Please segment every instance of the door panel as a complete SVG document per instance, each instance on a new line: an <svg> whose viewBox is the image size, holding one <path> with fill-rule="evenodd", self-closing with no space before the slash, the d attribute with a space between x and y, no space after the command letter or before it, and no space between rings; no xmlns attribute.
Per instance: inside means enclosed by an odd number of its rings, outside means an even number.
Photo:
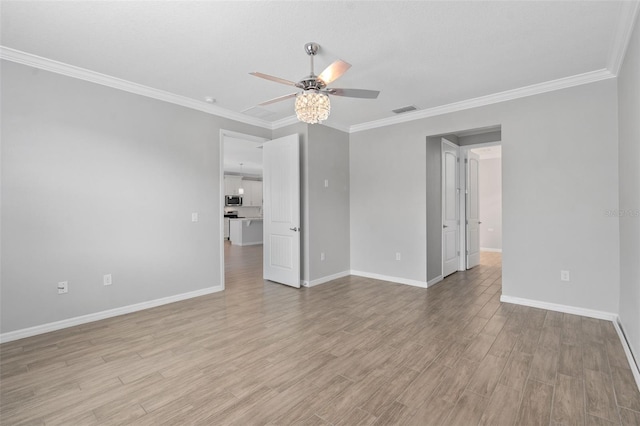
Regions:
<svg viewBox="0 0 640 426"><path fill-rule="evenodd" d="M300 284L300 211L299 140L297 134L269 141L263 144L264 242L263 275L265 279L299 288Z"/></svg>
<svg viewBox="0 0 640 426"><path fill-rule="evenodd" d="M480 262L480 254L479 231L480 220L479 209L479 168L480 166L478 154L469 151L467 165L467 186L466 211L467 215L466 222L467 235L466 237L467 247L466 249L467 253L467 269L477 266Z"/></svg>
<svg viewBox="0 0 640 426"><path fill-rule="evenodd" d="M458 183L458 147L443 139L442 142L442 193L443 215L443 232L442 236L443 248L443 278L458 270L459 254L459 241L458 220L459 216Z"/></svg>

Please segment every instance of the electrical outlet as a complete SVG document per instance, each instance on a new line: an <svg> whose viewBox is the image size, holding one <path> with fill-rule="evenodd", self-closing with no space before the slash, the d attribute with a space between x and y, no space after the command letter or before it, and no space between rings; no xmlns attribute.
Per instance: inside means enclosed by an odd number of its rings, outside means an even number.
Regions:
<svg viewBox="0 0 640 426"><path fill-rule="evenodd" d="M396 261L400 261L401 259L401 254L400 252L396 252Z"/></svg>
<svg viewBox="0 0 640 426"><path fill-rule="evenodd" d="M107 286L112 285L112 275L110 274L105 274L107 275L103 275L103 285Z"/></svg>
<svg viewBox="0 0 640 426"><path fill-rule="evenodd" d="M323 261L325 260L325 253L323 252L321 252L320 256L320 260Z"/></svg>
<svg viewBox="0 0 640 426"><path fill-rule="evenodd" d="M330 180L326 179L324 181L324 187L327 188L329 187L329 181Z"/></svg>
<svg viewBox="0 0 640 426"><path fill-rule="evenodd" d="M561 270L561 278L560 276L561 281L566 281L566 282L570 281L570 272L567 270Z"/></svg>
<svg viewBox="0 0 640 426"><path fill-rule="evenodd" d="M68 282L66 281L62 281L64 282L58 282L57 288L58 290L58 294L64 294L68 293Z"/></svg>
<svg viewBox="0 0 640 426"><path fill-rule="evenodd" d="M191 215L191 221L194 222L198 222L198 214L197 212L193 212Z"/></svg>

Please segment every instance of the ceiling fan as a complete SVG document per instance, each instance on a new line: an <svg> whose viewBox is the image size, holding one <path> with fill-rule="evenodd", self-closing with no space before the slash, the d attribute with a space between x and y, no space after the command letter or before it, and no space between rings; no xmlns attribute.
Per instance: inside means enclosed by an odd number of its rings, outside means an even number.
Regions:
<svg viewBox="0 0 640 426"><path fill-rule="evenodd" d="M263 102L257 105L263 106L295 97L296 98L295 107L297 117L301 121L313 124L322 122L328 118L330 110L329 95L357 98L374 99L379 95L380 91L359 89L329 88L327 86L344 74L352 66L347 62L340 60L334 62L318 75L314 74L314 57L318 52L320 47L317 43L309 42L304 45L305 52L310 56L311 71L309 75L299 81L295 82L258 72L250 72L251 75L279 83L300 88L302 92L292 93Z"/></svg>

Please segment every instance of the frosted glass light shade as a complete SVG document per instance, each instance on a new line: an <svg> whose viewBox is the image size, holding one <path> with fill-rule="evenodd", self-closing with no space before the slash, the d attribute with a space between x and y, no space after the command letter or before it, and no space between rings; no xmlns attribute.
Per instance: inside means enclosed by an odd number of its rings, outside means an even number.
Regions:
<svg viewBox="0 0 640 426"><path fill-rule="evenodd" d="M310 90L299 94L296 96L295 109L297 117L300 121L311 124L315 124L320 123L328 118L330 111L330 103L329 98L327 95Z"/></svg>

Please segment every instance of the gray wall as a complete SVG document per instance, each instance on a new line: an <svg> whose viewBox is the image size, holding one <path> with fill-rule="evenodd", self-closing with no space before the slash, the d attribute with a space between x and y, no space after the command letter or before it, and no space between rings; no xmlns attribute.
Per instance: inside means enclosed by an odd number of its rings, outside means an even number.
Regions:
<svg viewBox="0 0 640 426"><path fill-rule="evenodd" d="M301 209L301 279L308 282L349 270L350 266L349 249L350 245L349 238L349 134L323 125L308 125L304 123L297 123L272 131L275 138L297 133L300 137ZM329 188L324 187L324 179L329 179ZM320 260L320 252L325 252L325 261Z"/></svg>
<svg viewBox="0 0 640 426"><path fill-rule="evenodd" d="M502 187L501 158L491 158L489 159L481 159L479 163L479 201L480 221L482 222L480 226L480 248L502 249Z"/></svg>
<svg viewBox="0 0 640 426"><path fill-rule="evenodd" d="M219 128L270 138L271 132L174 105L9 62L2 61L2 189L1 332L7 332L142 302L220 285L220 236ZM69 294L57 295L57 281L69 281ZM113 286L103 287L102 275L113 273ZM199 222L191 223L191 212L199 212Z"/></svg>
<svg viewBox="0 0 640 426"><path fill-rule="evenodd" d="M442 274L442 207L441 202L442 194L442 181L441 177L442 157L442 137L426 137L426 202L427 258L426 273L427 271L427 281L433 280Z"/></svg>
<svg viewBox="0 0 640 426"><path fill-rule="evenodd" d="M310 235L309 256L309 277L311 281L350 270L349 198L349 134L326 126L318 125L309 125L308 164L309 224ZM321 252L325 252L325 260L321 261ZM325 179L329 180L329 186L324 188Z"/></svg>
<svg viewBox="0 0 640 426"><path fill-rule="evenodd" d="M425 119L354 133L350 139L351 205L351 255L352 269L413 280L426 281L426 136L455 133L463 130L502 125L503 188L503 294L518 297L616 313L619 300L619 254L618 221L604 216L604 210L617 205L618 195L617 96L615 79L595 83ZM569 269L573 275L570 283L560 282L560 269ZM392 200L411 200L413 209ZM394 252L402 252L402 261L395 261Z"/></svg>
<svg viewBox="0 0 640 426"><path fill-rule="evenodd" d="M640 52L640 29L637 23L635 28L618 81L619 145L619 179L620 185L618 209L626 213L620 219L620 318L628 340L636 360L640 360L640 218L638 214L640 210Z"/></svg>

